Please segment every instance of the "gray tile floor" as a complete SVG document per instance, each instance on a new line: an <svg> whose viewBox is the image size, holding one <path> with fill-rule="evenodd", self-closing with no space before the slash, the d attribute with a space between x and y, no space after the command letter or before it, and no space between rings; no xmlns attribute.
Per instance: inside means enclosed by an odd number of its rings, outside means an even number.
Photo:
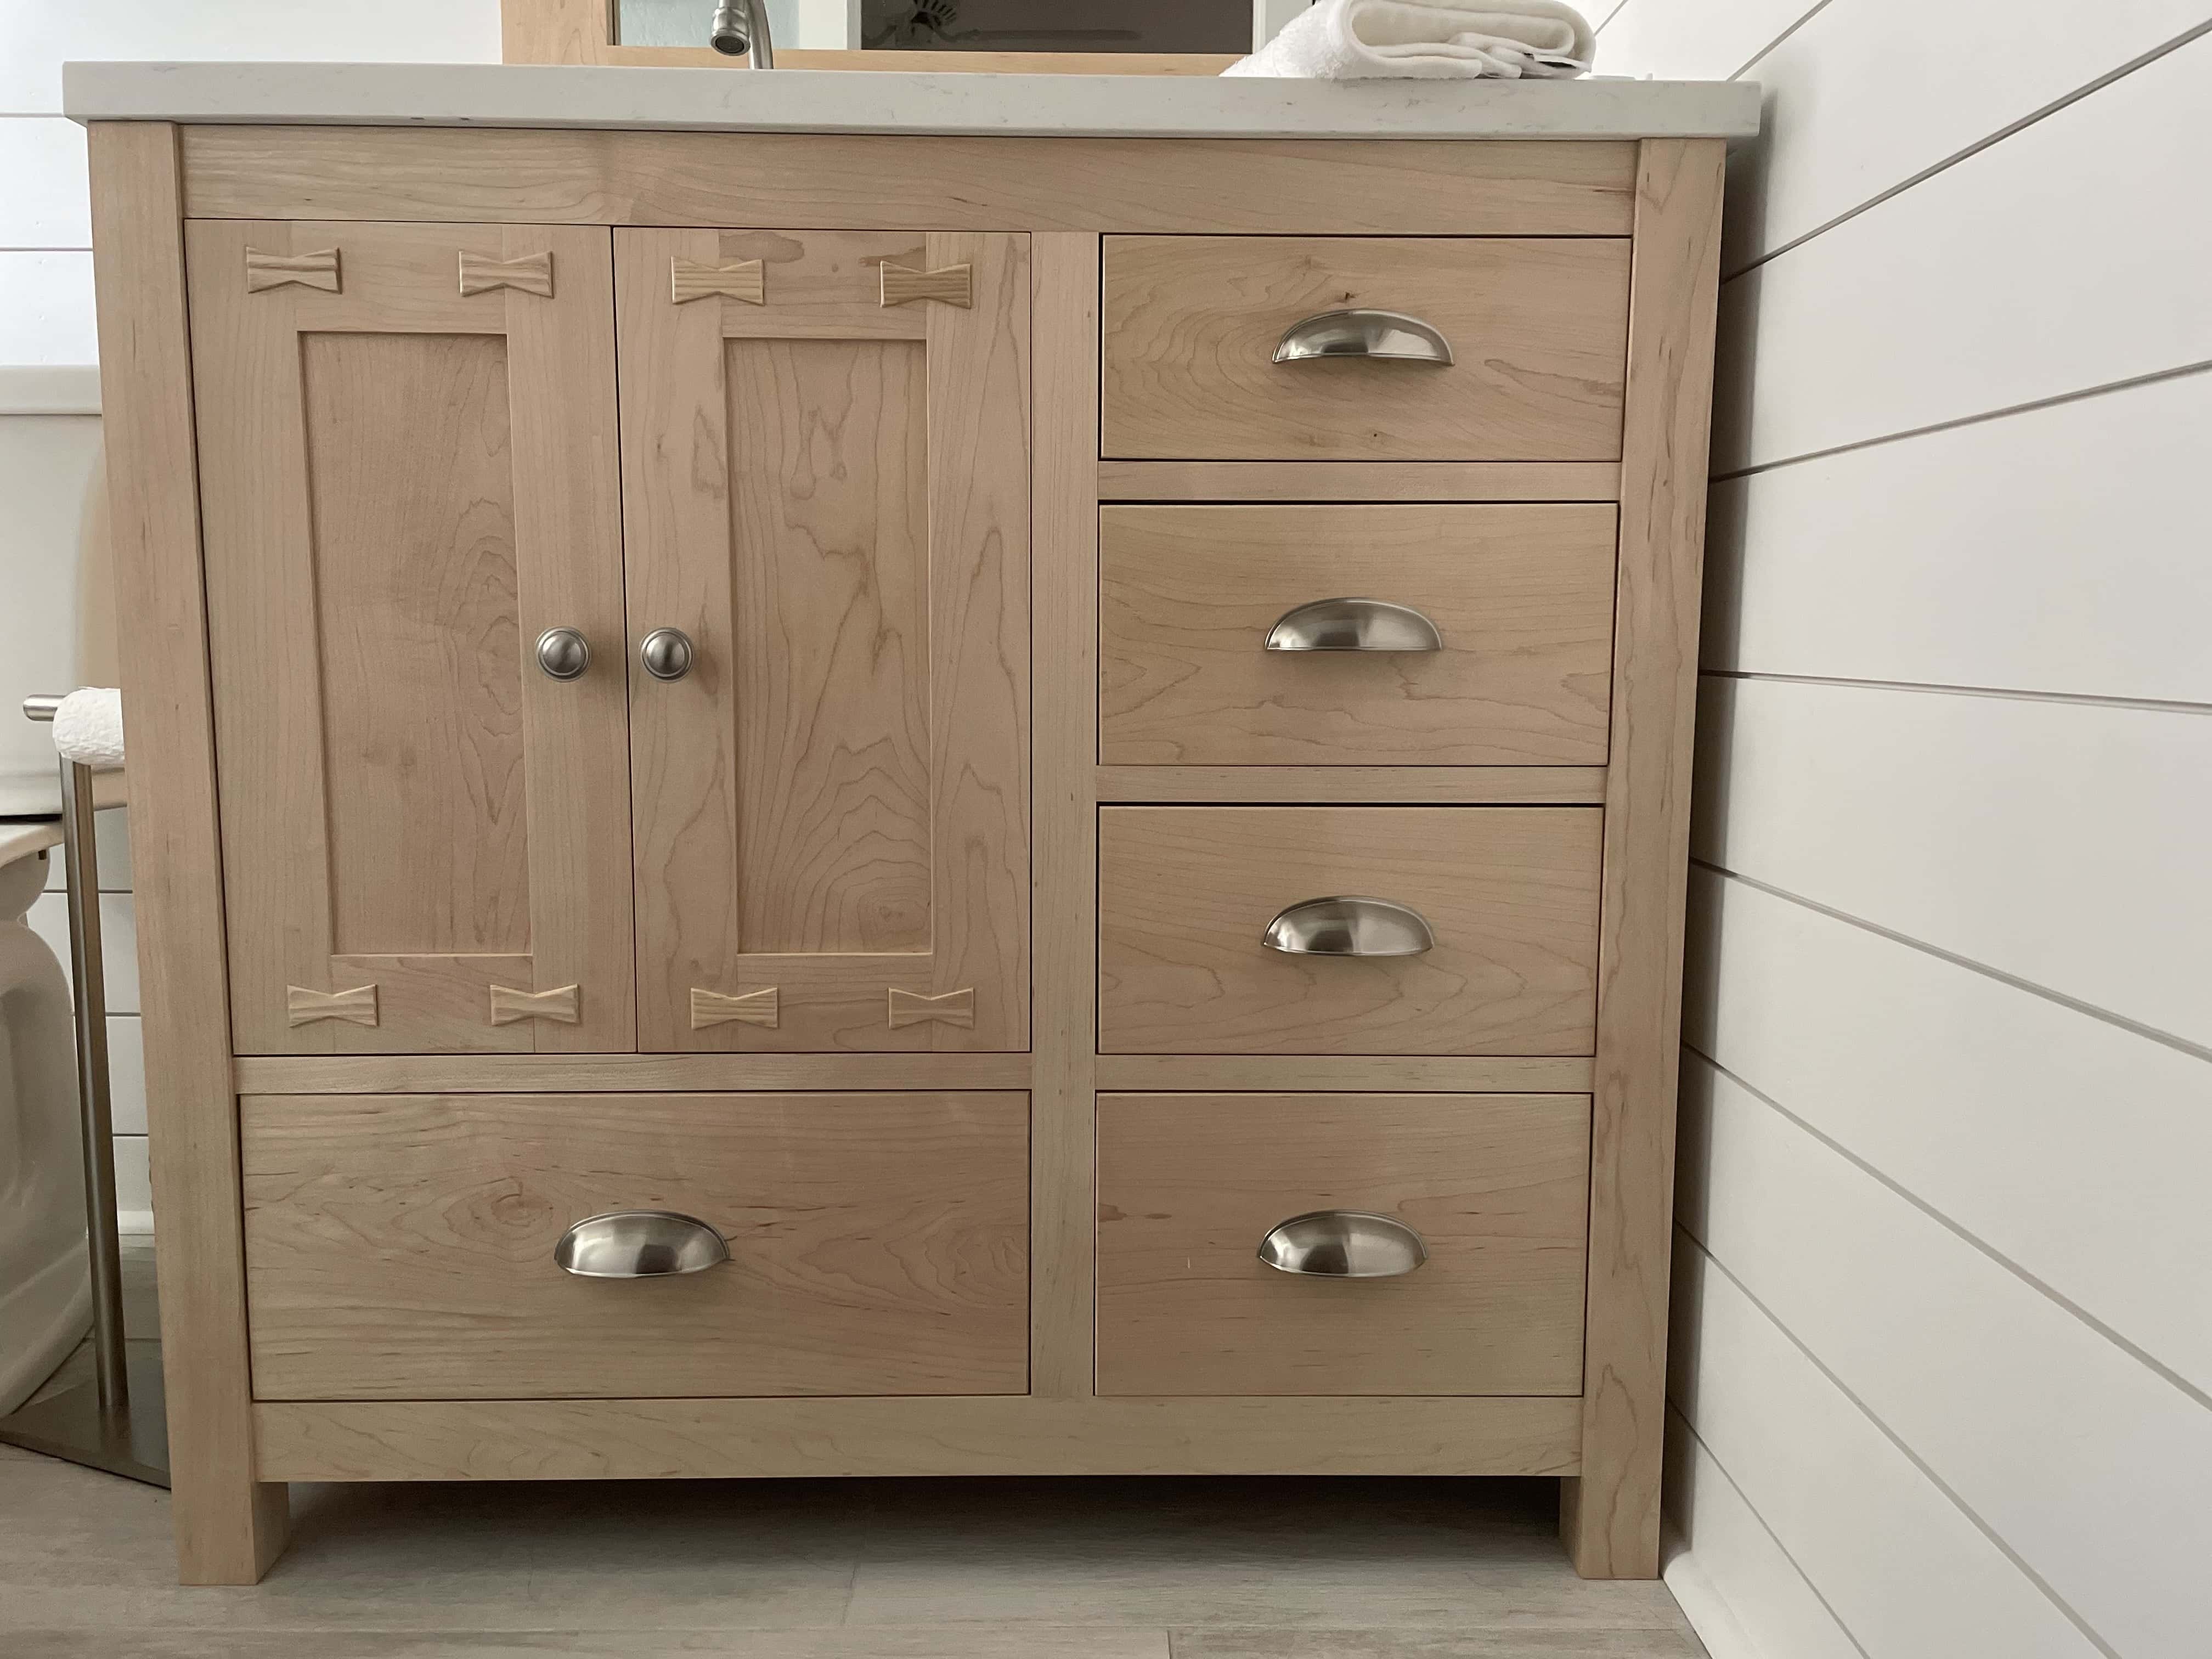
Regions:
<svg viewBox="0 0 2212 1659"><path fill-rule="evenodd" d="M763 1659L1703 1659L1703 1651L1662 1585L1577 1581L1553 1538L1553 1483L1318 1480L799 1481L295 1486L293 1545L263 1584L247 1590L175 1587L165 1492L0 1447L0 1651L9 1659L416 1659L563 1655L621 1659L702 1654Z"/></svg>

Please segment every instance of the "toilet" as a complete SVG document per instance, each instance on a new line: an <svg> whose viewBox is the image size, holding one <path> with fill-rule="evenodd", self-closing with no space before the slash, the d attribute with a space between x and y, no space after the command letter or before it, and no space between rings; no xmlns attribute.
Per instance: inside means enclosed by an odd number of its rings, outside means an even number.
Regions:
<svg viewBox="0 0 2212 1659"><path fill-rule="evenodd" d="M65 690L113 672L112 583L108 573L96 417L30 421L25 443L11 447L10 461L44 474L41 489L9 478L9 500L25 504L0 544L0 587L28 603L12 606L0 637L0 1415L15 1410L50 1376L90 1329L91 1302L70 985L66 967L25 920L60 857L59 786L50 729L21 718L25 696Z"/></svg>
<svg viewBox="0 0 2212 1659"><path fill-rule="evenodd" d="M58 857L58 823L0 823L0 1416L16 1408L58 1368L90 1328L91 1291L86 1248L82 1152L68 975L48 946L27 925L25 914L46 885L49 856Z"/></svg>

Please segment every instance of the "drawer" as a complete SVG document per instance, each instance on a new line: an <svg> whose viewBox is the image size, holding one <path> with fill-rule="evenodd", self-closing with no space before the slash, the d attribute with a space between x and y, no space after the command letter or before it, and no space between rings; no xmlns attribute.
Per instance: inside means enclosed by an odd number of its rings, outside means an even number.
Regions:
<svg viewBox="0 0 2212 1659"><path fill-rule="evenodd" d="M1102 333L1103 454L1109 458L1206 459L1607 460L1619 458L1625 369L1630 242L1610 239L1108 236L1103 242ZM1335 356L1276 362L1285 334L1304 321L1344 309L1373 309L1416 317L1442 334L1452 362Z"/></svg>
<svg viewBox="0 0 2212 1659"><path fill-rule="evenodd" d="M1284 1054L1586 1054L1593 1050L1601 811L1596 807L1112 807L1100 811L1100 1045L1103 1052ZM1291 954L1262 942L1279 914L1312 901L1349 894L1408 908L1426 923L1433 942L1416 955Z"/></svg>
<svg viewBox="0 0 2212 1659"><path fill-rule="evenodd" d="M1616 517L1611 505L1407 505L1110 506L1101 511L1101 760L1109 765L1423 765L1602 764L1607 757ZM1319 601L1382 601L1343 608L1304 630L1290 613ZM1355 638L1368 648L1282 649ZM1387 606L1411 607L1419 617L1400 617Z"/></svg>
<svg viewBox="0 0 2212 1659"><path fill-rule="evenodd" d="M1018 1394L1027 1388L1027 1097L1018 1093L247 1097L241 1102L242 1168L252 1375L261 1400ZM609 1211L678 1211L725 1235L729 1260L696 1273L620 1279L577 1278L554 1264L554 1248L574 1223Z"/></svg>
<svg viewBox="0 0 2212 1659"><path fill-rule="evenodd" d="M1572 1096L1227 1094L1102 1096L1098 1112L1097 1378L1100 1395L1578 1395L1581 1389L1589 1133L1589 1098ZM1349 1266L1402 1268L1403 1228L1419 1238L1426 1260L1395 1277L1349 1278L1284 1271L1260 1259L1261 1243L1287 1218L1346 1211L1385 1218L1374 1256ZM1292 1231L1326 1241L1334 1224L1324 1220ZM1326 1249L1303 1260L1309 1267L1331 1267Z"/></svg>

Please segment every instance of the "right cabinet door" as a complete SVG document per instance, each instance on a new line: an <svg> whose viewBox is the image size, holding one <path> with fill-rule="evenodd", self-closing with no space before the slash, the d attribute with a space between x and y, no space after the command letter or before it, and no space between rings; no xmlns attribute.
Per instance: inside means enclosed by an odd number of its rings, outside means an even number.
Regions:
<svg viewBox="0 0 2212 1659"><path fill-rule="evenodd" d="M640 229L616 233L641 1048L661 1050L1020 1050L1027 1046L1028 276L1026 238L1014 234Z"/></svg>

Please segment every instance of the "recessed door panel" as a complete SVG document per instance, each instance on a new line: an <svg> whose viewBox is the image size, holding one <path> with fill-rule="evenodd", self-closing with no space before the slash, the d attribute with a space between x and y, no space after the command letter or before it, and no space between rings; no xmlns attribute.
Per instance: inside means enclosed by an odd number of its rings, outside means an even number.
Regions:
<svg viewBox="0 0 2212 1659"><path fill-rule="evenodd" d="M601 229L198 222L187 228L235 1042L245 1053L620 1049L633 1046L629 856L610 242ZM539 670L535 642L550 628L572 628L597 654L580 675L558 680Z"/></svg>
<svg viewBox="0 0 2212 1659"><path fill-rule="evenodd" d="M796 1050L1018 1050L1027 1045L1028 268L1023 236L757 230L617 232L631 678L641 1034L649 1049ZM689 662L668 678L646 670L645 638L666 629L684 635Z"/></svg>

